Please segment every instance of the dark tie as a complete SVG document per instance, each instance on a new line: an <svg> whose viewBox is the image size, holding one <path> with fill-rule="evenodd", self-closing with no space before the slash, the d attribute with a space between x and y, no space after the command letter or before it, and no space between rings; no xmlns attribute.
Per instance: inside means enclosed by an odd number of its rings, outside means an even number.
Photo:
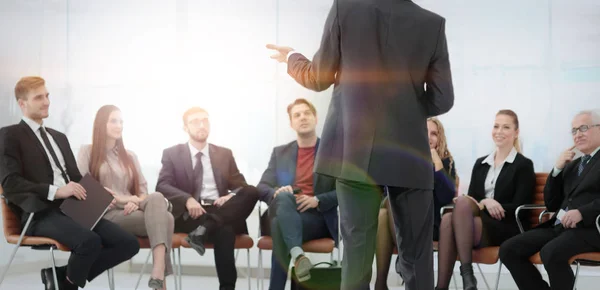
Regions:
<svg viewBox="0 0 600 290"><path fill-rule="evenodd" d="M579 163L578 172L578 176L580 176L584 169L587 164L591 158L591 156L589 155L585 155L581 157L581 162Z"/></svg>
<svg viewBox="0 0 600 290"><path fill-rule="evenodd" d="M52 158L52 159L57 167L58 167L65 182L65 184L68 184L69 182L67 175L63 169L61 163L60 163L56 154L50 142L45 129L44 127L40 127L40 134L44 143Z"/></svg>
<svg viewBox="0 0 600 290"><path fill-rule="evenodd" d="M196 164L193 171L194 171L194 181L195 179L194 188L194 197L196 200L200 200L201 192L202 192L203 178L203 166L201 160L201 158L203 154L202 152L198 152L195 156L196 160Z"/></svg>
<svg viewBox="0 0 600 290"><path fill-rule="evenodd" d="M581 157L581 160L578 167L578 176L580 176L585 168L585 167L591 158L591 156L589 155L585 155ZM557 225L561 222L558 219L557 220L555 223L555 225ZM568 207L567 208L566 206L565 211L568 211Z"/></svg>

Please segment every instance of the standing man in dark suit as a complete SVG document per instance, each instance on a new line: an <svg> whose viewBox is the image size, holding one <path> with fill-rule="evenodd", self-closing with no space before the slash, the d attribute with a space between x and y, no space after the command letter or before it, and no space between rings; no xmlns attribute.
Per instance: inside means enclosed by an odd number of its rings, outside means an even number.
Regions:
<svg viewBox="0 0 600 290"><path fill-rule="evenodd" d="M129 259L139 251L139 245L136 238L109 221L101 219L93 230L86 228L62 213L59 207L64 199L74 197L81 200L86 198L86 190L78 182L82 177L79 171L67 137L62 133L44 126L43 120L49 116L49 94L46 88L44 79L37 77L24 77L15 86L15 96L23 114L22 121L18 124L2 128L0 132L0 179L5 196L13 210L21 219L23 227L32 212L34 214L28 228L24 229L27 235L51 238L72 249L67 266L57 268L57 280L59 285L55 285L51 268L43 269L41 275L46 289L78 289L105 271Z"/></svg>
<svg viewBox="0 0 600 290"><path fill-rule="evenodd" d="M574 275L569 263L570 258L580 253L600 251L600 236L596 227L596 219L600 212L600 140L600 111L583 111L574 118L571 131L575 145L561 154L548 178L544 191L544 199L547 210L555 213L550 220L536 228L514 237L503 243L500 248L500 259L511 273L520 290L535 289L544 290L573 289L574 281ZM541 274L528 259L538 251L549 277L550 286L542 278ZM574 159L576 147L583 154L580 158Z"/></svg>
<svg viewBox="0 0 600 290"><path fill-rule="evenodd" d="M288 268L290 260L294 261L295 271L298 281L304 281L310 279L311 262L304 254L302 247L302 242L323 238L332 238L338 243L338 235L337 198L335 188L335 180L328 176L313 173L315 157L319 147L319 139L316 134L315 128L317 123L316 109L313 104L304 99L298 99L288 106L288 112L291 127L297 132L297 140L287 144L274 148L268 167L263 174L258 187L261 200L269 204L268 216L271 220L270 233L273 239L273 251L269 290L283 290L285 286Z"/></svg>
<svg viewBox="0 0 600 290"><path fill-rule="evenodd" d="M189 233L185 240L202 256L205 251L204 242L211 241L214 245L216 267L221 289L234 289L237 277L234 254L235 234L247 234L246 219L252 211L258 199L258 192L256 188L248 185L238 169L230 149L209 144L207 140L210 132L210 125L208 112L201 108L195 107L186 111L183 116L184 129L189 136L189 142L177 145L164 150L162 158L162 167L158 179L156 191L161 192L173 205L172 213L175 219L175 231Z"/></svg>
<svg viewBox="0 0 600 290"><path fill-rule="evenodd" d="M453 106L454 98L445 33L445 19L422 8L410 1L396 0L335 0L326 22L320 46L312 62L289 47L274 45L266 46L278 52L271 58L287 63L288 72L299 84L316 91L322 91L335 84L315 167L316 172L337 178L336 188L341 214L341 227L344 244L344 258L342 276L342 289L368 289L375 246L378 213L382 191L388 191L395 224L400 258L397 266L406 284L406 289L433 289L433 264L432 243L433 221L433 171L427 133L426 118L446 113Z"/></svg>

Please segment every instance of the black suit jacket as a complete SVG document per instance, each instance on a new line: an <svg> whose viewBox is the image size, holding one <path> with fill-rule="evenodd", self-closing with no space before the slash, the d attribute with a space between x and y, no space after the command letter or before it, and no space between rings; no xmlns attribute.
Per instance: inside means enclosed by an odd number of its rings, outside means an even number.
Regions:
<svg viewBox="0 0 600 290"><path fill-rule="evenodd" d="M260 182L257 187L259 194L261 200L270 204L277 187L295 184L297 162L298 150L298 144L296 140L287 144L279 146L274 148L270 159L268 167L263 174ZM326 222L330 234L337 242L338 230L338 222L337 209L338 203L335 188L335 179L327 176L315 173L313 176L313 186L314 194L318 197L319 201L318 211L322 213ZM269 225L263 223L263 234L271 234L264 228L269 228ZM318 153L320 141L318 138L316 147Z"/></svg>
<svg viewBox="0 0 600 290"><path fill-rule="evenodd" d="M162 158L162 165L156 187L156 191L161 192L173 205L172 215L176 218L180 217L186 210L186 203L189 198L193 197L195 176L193 171L192 158L188 143L183 143L164 150ZM208 144L211 164L218 191L220 196L227 195L231 191L247 186L244 176L239 171L230 149L210 144Z"/></svg>
<svg viewBox="0 0 600 290"><path fill-rule="evenodd" d="M410 1L398 0L335 0L326 22L320 47L311 62L301 54L295 53L288 58L288 72L298 83L311 90L322 91L335 84L321 139L322 148L318 152L315 168L316 172L344 179L368 183L374 182L381 185L426 189L433 189L433 166L431 161L426 122L427 118L445 113L453 107L454 97L446 39L444 18L420 7Z"/></svg>
<svg viewBox="0 0 600 290"><path fill-rule="evenodd" d="M577 227L591 228L596 226L595 220L600 213L600 153L596 153L585 167L581 175L577 177L577 171L582 158L579 158L567 164L564 169L554 178L551 172L547 180L544 190L544 200L548 211L555 212L555 215L546 223L542 226L548 226L553 225L556 219L556 215L561 208L578 209L581 213L583 220L577 224Z"/></svg>
<svg viewBox="0 0 600 290"><path fill-rule="evenodd" d="M60 206L63 200L56 199L52 202L47 199L49 187L54 182L54 175L49 158L42 144L31 129L25 122L21 121L20 123L0 129L0 179L5 196L12 206L11 207L18 216L23 215L21 221L24 222L24 217L29 213L42 211ZM71 181L78 182L82 178L77 165L67 137L62 133L46 127L47 131L53 138L60 149L66 164L66 172Z"/></svg>
<svg viewBox="0 0 600 290"><path fill-rule="evenodd" d="M519 232L516 221L515 212L517 207L524 204L530 204L533 199L536 179L533 162L521 154L518 153L513 163L505 162L496 182L494 193L494 199L500 203L505 211L505 217L500 221L494 220L484 208L482 220L485 226L492 227L489 231L494 231L493 234L507 238ZM477 159L475 164L472 173L468 194L474 198L479 202L486 198L485 193L485 180L490 169L490 165L481 163L487 156ZM524 225L528 225L527 217L524 213L520 218Z"/></svg>

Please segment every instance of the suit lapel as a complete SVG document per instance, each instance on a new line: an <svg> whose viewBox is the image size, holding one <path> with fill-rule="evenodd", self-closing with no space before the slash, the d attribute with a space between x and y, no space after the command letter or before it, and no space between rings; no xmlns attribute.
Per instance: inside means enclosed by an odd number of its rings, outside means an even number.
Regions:
<svg viewBox="0 0 600 290"><path fill-rule="evenodd" d="M45 158L47 166L51 169L51 164L48 156L43 146L35 134L27 124L23 121L20 122L21 128L24 132L29 138L32 143L35 144L39 151L41 155Z"/></svg>
<svg viewBox="0 0 600 290"><path fill-rule="evenodd" d="M193 168L191 152L187 143L180 145L182 146L181 151L180 157L181 159L181 163L179 164L183 164L186 174L191 185L192 185L191 188L194 188L194 184Z"/></svg>
<svg viewBox="0 0 600 290"><path fill-rule="evenodd" d="M572 188L571 193L570 191L569 195L573 194L580 184L582 184L586 176L591 170L594 167L598 165L597 159L598 161L600 154L595 154L593 158L589 160L587 165L585 165L584 169L581 174L581 175L577 177L576 175L574 179L573 179L576 183ZM579 162L575 163L578 167L581 162L581 158L579 158Z"/></svg>
<svg viewBox="0 0 600 290"><path fill-rule="evenodd" d="M296 174L297 162L299 146L298 146L297 142L293 142L289 149L290 151L289 158L290 158L287 163L287 171L289 175L289 180L290 180L289 184L293 186L296 182Z"/></svg>

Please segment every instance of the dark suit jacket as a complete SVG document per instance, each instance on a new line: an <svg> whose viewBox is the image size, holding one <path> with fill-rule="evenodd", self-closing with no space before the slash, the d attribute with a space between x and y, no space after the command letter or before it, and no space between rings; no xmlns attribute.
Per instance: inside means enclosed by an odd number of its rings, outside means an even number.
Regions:
<svg viewBox="0 0 600 290"><path fill-rule="evenodd" d="M492 244L500 243L509 238L519 233L515 215L516 208L521 205L532 203L536 180L533 162L521 154L518 153L513 163L505 162L496 182L494 193L494 199L500 203L505 211L505 217L500 221L493 219L485 208L481 216L486 232L491 236ZM482 162L487 156L477 159L473 168L468 194L474 198L479 202L486 198L484 185L490 166L488 163L483 164ZM526 214L519 217L524 225L528 225Z"/></svg>
<svg viewBox="0 0 600 290"><path fill-rule="evenodd" d="M21 121L21 123L0 129L0 179L5 196L10 203L13 210L21 219L24 224L25 216L32 212L39 212L60 206L63 200L56 199L52 202L47 199L49 187L54 182L54 175L49 158L42 144L31 129L25 122ZM62 133L47 127L48 132L56 142L65 160L66 166L66 172L71 181L77 182L82 178L77 165L67 137Z"/></svg>
<svg viewBox="0 0 600 290"><path fill-rule="evenodd" d="M563 170L556 177L552 177L552 171L549 176L544 191L544 200L548 211L555 212L555 215L546 223L543 226L553 225L556 219L556 215L560 209L564 209L567 207L570 209L578 209L581 213L583 219L576 227L590 228L596 226L595 219L600 213L600 153L596 153L585 167L580 177L577 173L581 157L567 164Z"/></svg>
<svg viewBox="0 0 600 290"><path fill-rule="evenodd" d="M297 140L285 145L274 147L268 167L263 174L260 182L257 187L259 194L261 200L270 204L277 187L295 184L298 150ZM328 176L315 173L313 179L314 194L318 197L319 201L318 211L322 213L324 217L331 235L337 242L338 230L338 224L337 209L338 203L335 188L335 179ZM318 138L316 147L318 153L320 141Z"/></svg>
<svg viewBox="0 0 600 290"><path fill-rule="evenodd" d="M292 53L288 60L288 72L299 84L316 91L322 91L335 84L322 135L322 147L318 154L315 166L316 172L348 180L392 186L433 190L433 171L427 133L426 118L448 112L455 103L445 33L445 19L418 6L410 1L398 0L335 0L326 22L320 46L312 62L299 53Z"/></svg>
<svg viewBox="0 0 600 290"><path fill-rule="evenodd" d="M192 158L188 143L183 143L164 150L162 158L162 165L156 187L156 191L161 192L173 205L172 213L175 218L181 217L186 210L186 203L189 198L193 197L195 176L193 171ZM231 191L247 186L244 176L239 171L230 149L209 144L209 153L214 176L220 197L226 195ZM242 226L246 228L245 221L239 221ZM239 225L234 225L235 228L240 229ZM239 230L235 232L240 234Z"/></svg>

